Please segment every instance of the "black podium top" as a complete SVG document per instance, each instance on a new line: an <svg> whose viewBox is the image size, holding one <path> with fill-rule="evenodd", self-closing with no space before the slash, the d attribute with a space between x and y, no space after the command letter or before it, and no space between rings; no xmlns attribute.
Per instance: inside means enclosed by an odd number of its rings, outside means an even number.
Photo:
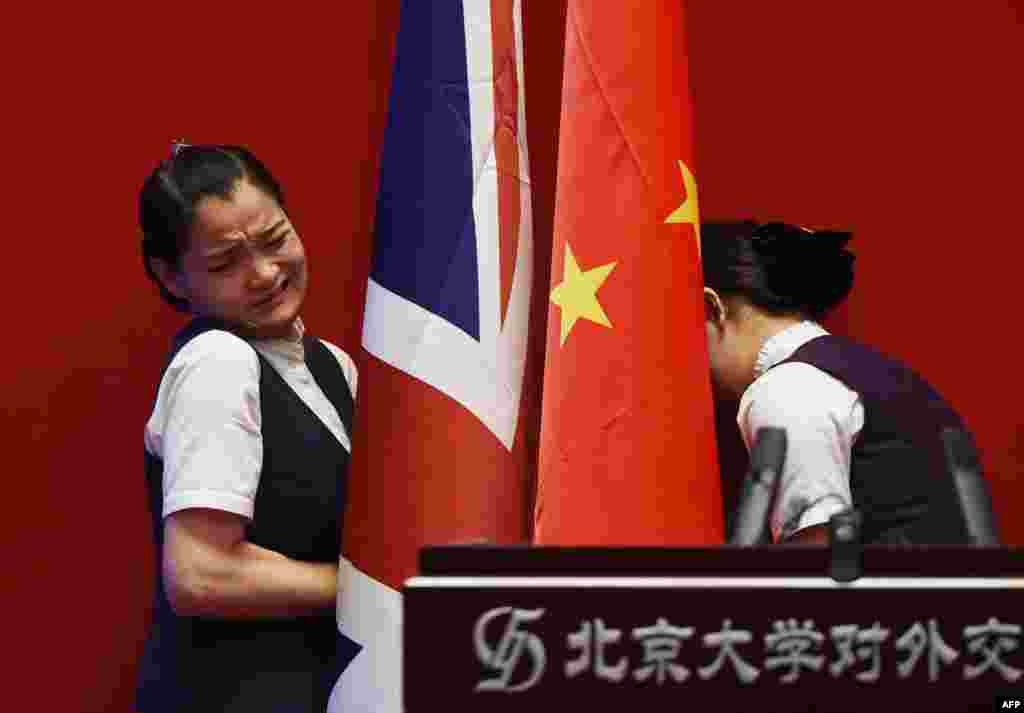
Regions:
<svg viewBox="0 0 1024 713"><path fill-rule="evenodd" d="M419 574L423 576L620 576L628 577L663 576L679 577L824 576L829 570L832 555L827 547L780 545L744 548L727 546L700 548L571 547L498 546L490 545L454 545L422 548L419 557ZM1024 547L916 546L864 546L861 553L862 576L881 577L1024 577Z"/></svg>

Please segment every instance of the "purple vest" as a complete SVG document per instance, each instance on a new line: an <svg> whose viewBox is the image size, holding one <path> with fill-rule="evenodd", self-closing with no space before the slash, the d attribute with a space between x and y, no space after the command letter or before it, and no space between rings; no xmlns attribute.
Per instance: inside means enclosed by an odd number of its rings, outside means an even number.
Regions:
<svg viewBox="0 0 1024 713"><path fill-rule="evenodd" d="M825 335L808 341L781 363L800 362L809 364L831 375L859 394L864 407L865 424L853 447L850 478L854 506L864 515L863 541L876 544L968 544L968 535L940 437L943 427L964 428L962 420L933 388L907 366L870 348L839 336Z"/></svg>

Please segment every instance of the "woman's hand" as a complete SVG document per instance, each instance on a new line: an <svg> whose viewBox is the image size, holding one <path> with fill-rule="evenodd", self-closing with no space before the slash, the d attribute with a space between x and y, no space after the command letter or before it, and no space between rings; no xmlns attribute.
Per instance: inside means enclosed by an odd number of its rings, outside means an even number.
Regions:
<svg viewBox="0 0 1024 713"><path fill-rule="evenodd" d="M829 537L827 525L816 525L801 529L785 540L784 539L783 544L811 545L829 545Z"/></svg>
<svg viewBox="0 0 1024 713"><path fill-rule="evenodd" d="M203 616L229 618L268 618L291 617L322 612L334 608L337 594L337 563L315 563L292 560L279 553L245 541L246 520L239 515L214 509L190 508L173 513L165 519L162 576L169 601L177 614L184 616Z"/></svg>

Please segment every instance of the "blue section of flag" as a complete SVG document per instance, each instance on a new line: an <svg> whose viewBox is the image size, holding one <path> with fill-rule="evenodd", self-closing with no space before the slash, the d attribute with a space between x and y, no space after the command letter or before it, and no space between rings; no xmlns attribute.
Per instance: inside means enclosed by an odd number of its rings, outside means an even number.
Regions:
<svg viewBox="0 0 1024 713"><path fill-rule="evenodd" d="M478 268L475 224L472 209L474 187L466 44L461 0L405 0L402 4L388 121L385 136L376 219L372 278L382 286L451 322L475 339L479 339Z"/></svg>
<svg viewBox="0 0 1024 713"><path fill-rule="evenodd" d="M337 631L336 642L336 658L333 666L327 671L329 688L333 686L348 667L356 656L363 650L364 646L354 641L350 638Z"/></svg>

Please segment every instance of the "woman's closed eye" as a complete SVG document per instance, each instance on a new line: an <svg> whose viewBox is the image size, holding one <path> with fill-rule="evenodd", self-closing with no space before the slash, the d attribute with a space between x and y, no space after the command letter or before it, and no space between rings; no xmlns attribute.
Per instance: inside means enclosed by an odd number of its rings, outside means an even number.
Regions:
<svg viewBox="0 0 1024 713"><path fill-rule="evenodd" d="M269 249L275 250L279 248L284 245L290 234L290 231L287 231L270 240L266 245Z"/></svg>
<svg viewBox="0 0 1024 713"><path fill-rule="evenodd" d="M230 268L233 263L233 260L226 261L210 265L208 265L208 272L213 273L219 273L226 272L228 268Z"/></svg>

